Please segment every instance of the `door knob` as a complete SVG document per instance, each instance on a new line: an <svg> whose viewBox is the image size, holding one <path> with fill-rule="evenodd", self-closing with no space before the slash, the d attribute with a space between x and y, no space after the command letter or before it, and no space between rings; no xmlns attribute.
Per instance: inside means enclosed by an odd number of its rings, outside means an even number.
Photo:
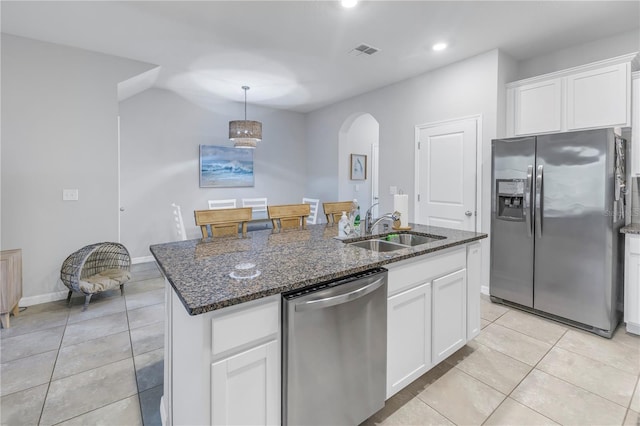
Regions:
<svg viewBox="0 0 640 426"><path fill-rule="evenodd" d="M466 210L465 215L469 217L472 216L472 212L471 211L467 211Z"/></svg>

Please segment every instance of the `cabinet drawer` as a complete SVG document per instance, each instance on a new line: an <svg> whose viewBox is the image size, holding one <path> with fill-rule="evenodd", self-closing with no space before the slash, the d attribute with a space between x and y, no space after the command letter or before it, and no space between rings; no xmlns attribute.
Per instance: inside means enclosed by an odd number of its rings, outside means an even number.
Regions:
<svg viewBox="0 0 640 426"><path fill-rule="evenodd" d="M629 240L629 250L630 254L640 254L640 236L626 235Z"/></svg>
<svg viewBox="0 0 640 426"><path fill-rule="evenodd" d="M236 309L231 312L222 314L212 319L212 350L214 356L229 350L278 333L279 329L279 307L280 299L278 298L265 303L256 305L242 309Z"/></svg>
<svg viewBox="0 0 640 426"><path fill-rule="evenodd" d="M389 271L388 278L388 294L392 295L408 289L421 283L429 281L437 277L445 275L451 272L465 268L466 262L466 251L464 246L441 254L416 258L394 264L390 264L385 266Z"/></svg>

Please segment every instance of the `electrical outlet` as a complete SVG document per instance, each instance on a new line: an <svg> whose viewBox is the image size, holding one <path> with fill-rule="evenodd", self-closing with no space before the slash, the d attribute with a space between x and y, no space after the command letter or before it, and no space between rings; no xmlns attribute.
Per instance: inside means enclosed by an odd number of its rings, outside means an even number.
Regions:
<svg viewBox="0 0 640 426"><path fill-rule="evenodd" d="M78 201L79 198L78 193L78 189L63 189L63 201Z"/></svg>
<svg viewBox="0 0 640 426"><path fill-rule="evenodd" d="M397 186L390 186L390 195L396 195L398 193Z"/></svg>
<svg viewBox="0 0 640 426"><path fill-rule="evenodd" d="M355 186L355 192L359 192L360 188L360 186L361 185L357 184Z"/></svg>

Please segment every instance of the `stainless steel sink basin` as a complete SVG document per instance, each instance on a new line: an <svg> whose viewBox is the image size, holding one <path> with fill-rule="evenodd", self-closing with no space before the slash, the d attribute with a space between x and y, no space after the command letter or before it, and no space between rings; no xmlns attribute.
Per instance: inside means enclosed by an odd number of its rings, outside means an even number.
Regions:
<svg viewBox="0 0 640 426"><path fill-rule="evenodd" d="M354 242L349 242L346 244L378 252L390 252L433 242L447 238L446 237L435 235L420 234L416 233L403 232L401 233L393 233L381 236L377 235L372 236L368 239Z"/></svg>
<svg viewBox="0 0 640 426"><path fill-rule="evenodd" d="M445 238L446 237L418 235L416 234L403 233L401 234L392 234L382 238L385 241L402 244L409 246L415 246L428 243L434 242Z"/></svg>
<svg viewBox="0 0 640 426"><path fill-rule="evenodd" d="M373 251L380 252L387 252L404 249L408 247L408 246L385 241L377 239L372 239L370 240L366 240L349 243L349 245L366 249Z"/></svg>

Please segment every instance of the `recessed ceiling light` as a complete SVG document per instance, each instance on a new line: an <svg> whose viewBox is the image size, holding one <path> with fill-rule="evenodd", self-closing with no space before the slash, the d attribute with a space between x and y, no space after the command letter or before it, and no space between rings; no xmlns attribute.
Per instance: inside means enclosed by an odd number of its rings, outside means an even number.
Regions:
<svg viewBox="0 0 640 426"><path fill-rule="evenodd" d="M447 44L445 43L437 43L433 45L432 48L435 51L439 51L443 50L447 48Z"/></svg>
<svg viewBox="0 0 640 426"><path fill-rule="evenodd" d="M357 5L358 1L359 0L342 0L341 3L343 7L347 8L351 8Z"/></svg>

